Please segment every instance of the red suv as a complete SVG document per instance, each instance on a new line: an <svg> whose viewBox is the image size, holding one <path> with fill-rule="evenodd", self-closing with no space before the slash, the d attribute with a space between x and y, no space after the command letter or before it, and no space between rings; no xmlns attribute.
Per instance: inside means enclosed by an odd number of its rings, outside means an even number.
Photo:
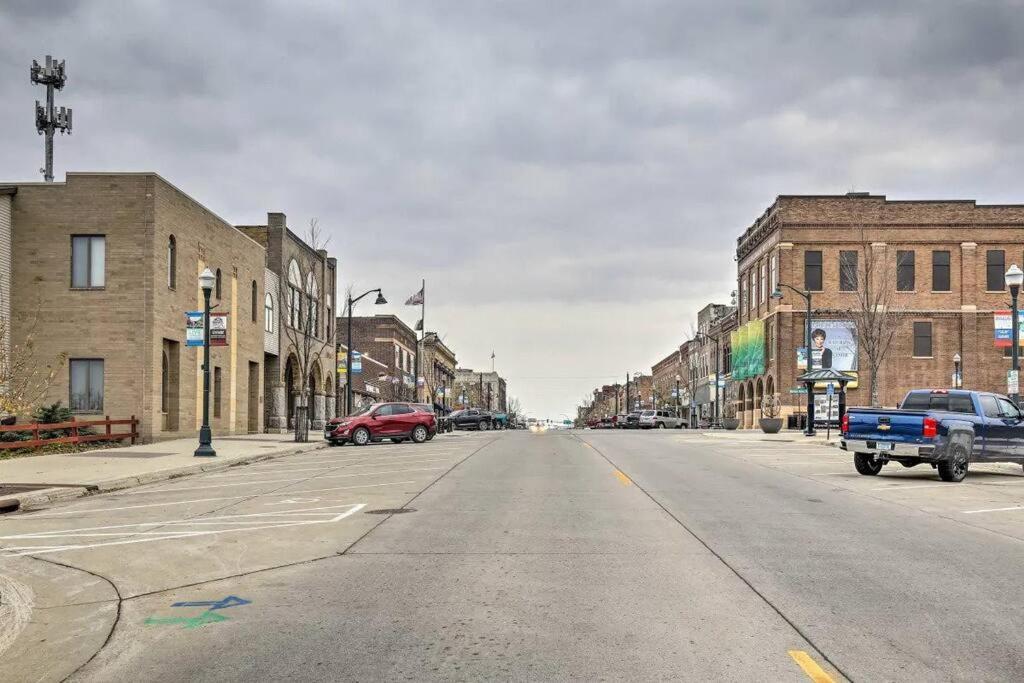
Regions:
<svg viewBox="0 0 1024 683"><path fill-rule="evenodd" d="M361 446L373 441L390 439L397 444L408 439L416 443L422 443L433 437L436 432L436 419L434 414L424 407L409 403L375 403L347 417L332 418L325 427L325 438L332 445L340 445L346 442Z"/></svg>

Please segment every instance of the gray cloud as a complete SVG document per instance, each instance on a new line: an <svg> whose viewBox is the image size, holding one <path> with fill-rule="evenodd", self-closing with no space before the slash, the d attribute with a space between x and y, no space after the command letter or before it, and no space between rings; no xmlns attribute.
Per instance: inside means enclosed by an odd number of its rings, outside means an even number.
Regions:
<svg viewBox="0 0 1024 683"><path fill-rule="evenodd" d="M444 331L466 365L487 366L491 348L527 406L541 413L566 412L594 380L534 379L623 375L664 357L686 334L697 309L709 300L727 301L734 279L732 255L736 237L778 194L869 190L899 197L966 197L995 202L1021 201L1020 94L1024 80L1024 23L1019 2L862 1L636 2L436 2L45 3L14 1L0 7L0 125L6 131L0 178L34 180L42 155L29 106L41 94L28 83L27 64L48 52L68 60L71 79L60 101L75 108L76 134L57 141L58 170L157 170L229 221L255 223L269 210L285 211L296 229L315 215L330 232L344 282L383 287L398 302L428 278L428 326ZM390 306L412 323L413 310Z"/></svg>

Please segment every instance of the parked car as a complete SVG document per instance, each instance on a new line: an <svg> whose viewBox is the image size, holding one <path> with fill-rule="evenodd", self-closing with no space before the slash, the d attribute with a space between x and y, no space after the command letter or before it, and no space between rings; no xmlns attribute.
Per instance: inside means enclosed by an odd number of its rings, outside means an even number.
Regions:
<svg viewBox="0 0 1024 683"><path fill-rule="evenodd" d="M439 413L435 405L433 404L421 403L417 403L413 406L431 412L435 415L437 425L436 430L437 433L444 433L453 431L450 420L448 415Z"/></svg>
<svg viewBox="0 0 1024 683"><path fill-rule="evenodd" d="M639 427L643 429L651 429L680 428L682 425L682 420L674 415L671 411L665 410L645 410L640 412L639 421Z"/></svg>
<svg viewBox="0 0 1024 683"><path fill-rule="evenodd" d="M340 445L350 443L360 446L388 439L396 443L409 440L419 444L432 438L436 432L436 418L433 412L418 404L394 402L392 403L376 403L366 407L350 416L332 418L325 427L325 439L332 445Z"/></svg>
<svg viewBox="0 0 1024 683"><path fill-rule="evenodd" d="M509 419L507 413L492 413L492 429L503 430L508 428L508 423Z"/></svg>
<svg viewBox="0 0 1024 683"><path fill-rule="evenodd" d="M966 477L970 462L1007 462L1024 463L1024 415L1006 396L992 393L961 390L913 390L908 393L898 409L852 408L843 417L841 424L841 448L854 453L855 468L862 475L877 475L885 464L894 461L908 468L927 463L937 470L942 481L959 482Z"/></svg>
<svg viewBox="0 0 1024 683"><path fill-rule="evenodd" d="M627 414L620 414L613 416L613 426L618 429L625 429L627 425Z"/></svg>
<svg viewBox="0 0 1024 683"><path fill-rule="evenodd" d="M640 411L635 411L626 415L625 424L625 428L630 429L638 429L640 426Z"/></svg>
<svg viewBox="0 0 1024 683"><path fill-rule="evenodd" d="M472 408L453 412L450 416L454 428L458 429L486 431L491 429L493 425L493 418L489 411Z"/></svg>

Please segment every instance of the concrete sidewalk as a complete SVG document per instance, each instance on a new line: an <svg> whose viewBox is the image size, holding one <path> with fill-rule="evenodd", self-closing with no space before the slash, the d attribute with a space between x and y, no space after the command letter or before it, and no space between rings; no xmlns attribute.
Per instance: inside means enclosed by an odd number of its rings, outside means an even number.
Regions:
<svg viewBox="0 0 1024 683"><path fill-rule="evenodd" d="M809 437L805 436L802 431L790 430L784 430L776 434L767 434L759 429L731 430L700 430L701 436L739 441L794 442L838 446L841 434L838 429L831 430L831 438L826 440L826 430L822 429L818 430L815 436Z"/></svg>
<svg viewBox="0 0 1024 683"><path fill-rule="evenodd" d="M233 465L275 458L325 447L325 443L317 432L311 432L311 442L295 443L292 434L262 434L222 437L213 439L217 457L197 458L192 455L197 446L197 438L178 439L133 446L72 453L29 456L0 461L0 490L12 488L0 496L0 511L39 507L54 501L82 496L95 492L132 487L201 472L222 469Z"/></svg>

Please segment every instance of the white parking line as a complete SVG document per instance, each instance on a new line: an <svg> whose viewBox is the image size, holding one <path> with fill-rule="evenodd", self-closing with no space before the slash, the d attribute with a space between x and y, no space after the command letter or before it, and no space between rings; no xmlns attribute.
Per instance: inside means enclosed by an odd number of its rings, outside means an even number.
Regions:
<svg viewBox="0 0 1024 683"><path fill-rule="evenodd" d="M323 467L289 469L285 468L269 470L265 469L249 472L244 471L226 472L207 475L206 478L214 478L244 476L262 476L269 472L280 472L284 474L290 474L296 472L314 471L327 472L337 469L355 467L376 467L423 463L444 461L446 459L441 458L402 461L401 463L387 462L362 462L346 463ZM318 475L308 475L315 478Z"/></svg>
<svg viewBox="0 0 1024 683"><path fill-rule="evenodd" d="M1015 511L1024 510L1024 506L1013 506L1009 507L986 509L962 511L961 510L962 514L972 514L985 513L998 512Z"/></svg>
<svg viewBox="0 0 1024 683"><path fill-rule="evenodd" d="M184 487L169 489L159 489L128 492L117 495L123 496L136 495L147 495L159 493L168 493L250 485L258 485L276 483L292 483L308 481L308 477L301 478L254 481L247 481L204 486ZM430 467L428 468L415 468L400 470L392 470L380 472L375 472L329 475L317 478L319 479L346 478L350 477L373 476L395 473L444 470L444 467Z"/></svg>
<svg viewBox="0 0 1024 683"><path fill-rule="evenodd" d="M318 510L329 511L320 513L326 519L302 519L296 520L292 514L267 513L257 513L251 516L267 516L267 524L260 526L199 531L185 531L170 535L150 536L142 538L135 537L123 540L83 544L52 546L23 546L3 548L7 556L19 556L44 554L109 546L132 544L201 536L243 532L249 532L261 530L337 522L346 518L365 507L365 503L349 505L346 511L334 515L334 510L343 506L333 506L322 508L311 508L306 511ZM43 534L0 537L0 539L29 538L43 539L64 536L83 536L78 531L88 531L89 529L76 530L72 529L64 533L58 532L48 532ZM157 522L134 526L138 527L161 523Z"/></svg>
<svg viewBox="0 0 1024 683"><path fill-rule="evenodd" d="M56 512L49 512L8 518L4 521L29 521L67 515L82 515L94 513L179 505L202 502L209 502L227 500L239 500L245 498L278 497L295 495L300 492L285 492L283 493L247 494L235 496L205 498L147 504L125 506L106 508L80 508ZM412 480L403 481L336 487L323 490L345 490L373 488L395 485L402 485L416 483Z"/></svg>

